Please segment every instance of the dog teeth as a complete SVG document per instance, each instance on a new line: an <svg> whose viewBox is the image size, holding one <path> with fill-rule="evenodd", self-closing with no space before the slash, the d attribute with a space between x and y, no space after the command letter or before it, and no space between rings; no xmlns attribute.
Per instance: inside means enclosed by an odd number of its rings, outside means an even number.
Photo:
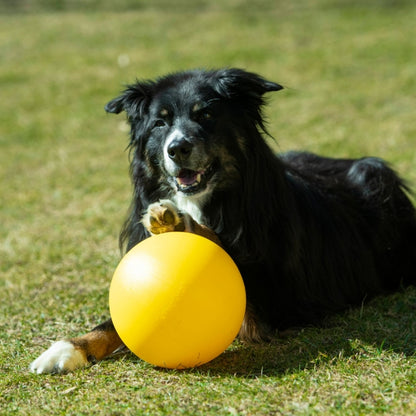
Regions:
<svg viewBox="0 0 416 416"><path fill-rule="evenodd" d="M198 181L193 182L193 183L188 185L186 184L181 183L180 180L177 180L177 183L181 189L193 188L194 187L198 186L200 184L200 180Z"/></svg>

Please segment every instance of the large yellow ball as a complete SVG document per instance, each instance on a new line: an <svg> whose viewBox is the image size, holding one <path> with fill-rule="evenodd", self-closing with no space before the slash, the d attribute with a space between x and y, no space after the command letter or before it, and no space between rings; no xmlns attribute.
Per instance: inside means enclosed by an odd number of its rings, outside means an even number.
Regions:
<svg viewBox="0 0 416 416"><path fill-rule="evenodd" d="M148 238L131 249L120 262L114 274L110 288L109 300L111 317L117 332L127 347L140 358L154 365L169 368L187 368L201 365L220 355L231 343L238 333L244 317L246 304L245 288L239 270L229 255L219 246L206 238L186 232L169 232Z"/></svg>

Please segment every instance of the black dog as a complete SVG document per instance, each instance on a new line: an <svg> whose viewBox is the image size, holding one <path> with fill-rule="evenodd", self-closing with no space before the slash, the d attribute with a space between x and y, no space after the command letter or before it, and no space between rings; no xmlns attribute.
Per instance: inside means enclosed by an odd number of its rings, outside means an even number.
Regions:
<svg viewBox="0 0 416 416"><path fill-rule="evenodd" d="M280 85L239 69L225 69L213 71L197 70L169 75L154 82L139 82L128 87L121 96L108 103L105 109L111 113L126 112L131 128L131 172L134 188L134 196L130 215L121 234L121 242L129 249L152 233L180 230L203 234L221 243L237 263L243 276L247 291L248 307L240 335L243 339L258 341L267 338L272 329L317 322L326 315L360 303L366 298L397 289L416 281L416 221L415 210L406 195L408 189L388 165L378 158L346 159L329 159L306 153L292 153L276 156L267 145L262 135L266 133L261 111L265 93L282 89ZM31 369L36 372L65 371L104 357L122 345L110 320L83 337L56 343L32 364Z"/></svg>

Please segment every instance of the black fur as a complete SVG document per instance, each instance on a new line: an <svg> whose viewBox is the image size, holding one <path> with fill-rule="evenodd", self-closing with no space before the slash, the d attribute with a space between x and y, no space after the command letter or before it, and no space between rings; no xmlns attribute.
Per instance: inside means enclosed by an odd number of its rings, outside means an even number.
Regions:
<svg viewBox="0 0 416 416"><path fill-rule="evenodd" d="M126 111L131 127L131 173L134 189L131 212L121 235L121 242L128 249L149 236L140 221L149 204L161 199L190 198L200 209L202 223L215 231L226 249L238 264L245 282L248 299L260 320L273 328L283 328L291 325L315 322L327 314L361 303L365 298L396 289L416 281L416 227L415 210L406 195L408 189L388 165L378 158L346 159L329 159L306 153L292 153L276 156L262 138L266 133L261 111L265 93L280 90L282 86L236 68L213 71L196 70L169 75L156 81L138 82L128 87L121 96L107 104L106 111L114 113ZM164 146L169 135L176 127L183 136L173 140L198 150L198 162L163 160L176 157L173 150L168 157ZM175 185L175 177L196 175L196 165L205 163L207 180L204 199L188 187ZM180 148L185 160L188 156L188 149Z"/></svg>

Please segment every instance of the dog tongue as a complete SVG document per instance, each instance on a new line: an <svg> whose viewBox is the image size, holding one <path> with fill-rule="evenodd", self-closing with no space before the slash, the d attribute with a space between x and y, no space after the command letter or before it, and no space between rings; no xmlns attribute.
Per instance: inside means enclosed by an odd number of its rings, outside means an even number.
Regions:
<svg viewBox="0 0 416 416"><path fill-rule="evenodd" d="M198 179L199 172L187 169L182 169L179 173L178 178L179 184L187 186L191 185L197 181Z"/></svg>

